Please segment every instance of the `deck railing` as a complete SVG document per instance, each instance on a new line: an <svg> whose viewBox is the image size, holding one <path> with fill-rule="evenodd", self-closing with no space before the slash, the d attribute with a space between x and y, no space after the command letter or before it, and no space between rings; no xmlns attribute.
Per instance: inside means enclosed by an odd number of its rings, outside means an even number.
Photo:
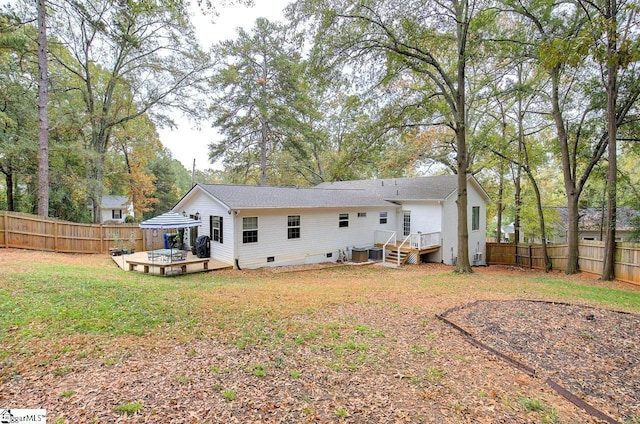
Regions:
<svg viewBox="0 0 640 424"><path fill-rule="evenodd" d="M441 242L441 233L439 232L423 233L419 232L415 234L411 234L411 248L420 250L424 247L435 246L439 246Z"/></svg>
<svg viewBox="0 0 640 424"><path fill-rule="evenodd" d="M402 247L406 246L411 249L420 250L423 248L435 246L440 246L441 242L441 232L421 233L421 232L409 234L402 242L398 243L397 232L393 231L376 230L374 234L374 243L378 245L383 244L383 251L382 260L384 264L386 261L386 253L388 245L399 251ZM400 255L398 255L398 267L400 264Z"/></svg>

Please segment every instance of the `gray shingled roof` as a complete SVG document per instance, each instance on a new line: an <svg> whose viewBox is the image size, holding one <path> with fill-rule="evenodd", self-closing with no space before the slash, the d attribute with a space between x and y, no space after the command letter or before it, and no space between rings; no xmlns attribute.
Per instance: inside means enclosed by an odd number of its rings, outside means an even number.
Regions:
<svg viewBox="0 0 640 424"><path fill-rule="evenodd" d="M321 183L316 187L326 189L343 189L347 188L367 190L383 199L391 201L410 200L444 200L454 192L457 188L457 175L448 175L446 176L433 176L425 177L364 180L332 182Z"/></svg>
<svg viewBox="0 0 640 424"><path fill-rule="evenodd" d="M360 189L337 189L280 187L233 185L205 184L198 184L198 186L219 200L231 209L295 208L303 208L332 207L336 208L359 207L388 207L390 204L368 191Z"/></svg>
<svg viewBox="0 0 640 424"><path fill-rule="evenodd" d="M103 195L102 198L102 208L111 209L126 209L129 207L130 203L128 196L116 195Z"/></svg>
<svg viewBox="0 0 640 424"><path fill-rule="evenodd" d="M579 227L581 230L592 231L599 231L603 222L606 223L607 211L603 211L601 208L580 208L579 213ZM630 221L640 213L629 207L621 206L616 208L616 230L621 231L629 231L633 229L633 225ZM568 207L555 207L566 229L569 220L568 215ZM604 213L604 219L602 215Z"/></svg>

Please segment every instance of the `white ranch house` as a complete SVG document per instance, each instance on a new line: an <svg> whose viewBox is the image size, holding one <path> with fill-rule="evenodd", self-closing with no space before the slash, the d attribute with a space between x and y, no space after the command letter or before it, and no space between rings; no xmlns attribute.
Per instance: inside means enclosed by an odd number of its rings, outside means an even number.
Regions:
<svg viewBox="0 0 640 424"><path fill-rule="evenodd" d="M205 235L211 237L210 258L242 268L253 268L318 263L338 260L342 251L350 258L354 251L386 245L386 261L417 263L423 261L453 264L457 255L457 176L427 177L365 180L324 183L312 188L271 187L235 185L197 184L178 202L172 211L202 219L202 225L189 231L198 231L189 238ZM486 205L490 198L474 177L468 176L469 254L473 265L485 265Z"/></svg>

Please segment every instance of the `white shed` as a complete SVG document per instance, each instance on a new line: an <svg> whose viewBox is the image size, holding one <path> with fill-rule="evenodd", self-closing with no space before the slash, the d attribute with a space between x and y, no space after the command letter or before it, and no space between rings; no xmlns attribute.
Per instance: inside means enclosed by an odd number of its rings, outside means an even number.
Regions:
<svg viewBox="0 0 640 424"><path fill-rule="evenodd" d="M109 222L123 223L127 216L134 216L134 208L133 203L129 200L128 196L118 195L104 195L102 198L101 211L102 223Z"/></svg>

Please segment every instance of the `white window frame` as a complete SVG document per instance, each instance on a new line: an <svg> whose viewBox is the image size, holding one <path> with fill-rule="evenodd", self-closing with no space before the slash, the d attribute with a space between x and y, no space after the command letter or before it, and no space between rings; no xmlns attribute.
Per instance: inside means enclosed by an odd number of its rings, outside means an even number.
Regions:
<svg viewBox="0 0 640 424"><path fill-rule="evenodd" d="M288 215L287 220L287 239L291 240L301 239L301 215Z"/></svg>
<svg viewBox="0 0 640 424"><path fill-rule="evenodd" d="M243 238L242 240L243 244L257 243L259 239L258 238L258 216L253 216L251 217L243 217ZM255 221L255 225L251 225L254 223ZM255 236L255 240L253 239Z"/></svg>

